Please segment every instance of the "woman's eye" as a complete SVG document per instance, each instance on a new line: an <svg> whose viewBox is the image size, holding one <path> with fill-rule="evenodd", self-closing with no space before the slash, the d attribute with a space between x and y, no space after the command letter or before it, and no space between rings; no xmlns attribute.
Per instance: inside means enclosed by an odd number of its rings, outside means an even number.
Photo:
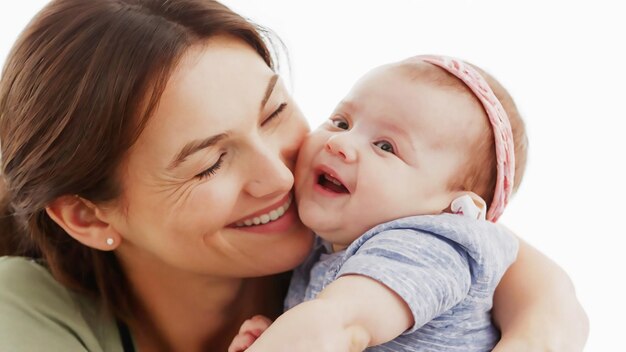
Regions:
<svg viewBox="0 0 626 352"><path fill-rule="evenodd" d="M217 162L207 169L196 175L195 178L202 180L209 177L214 175L221 167L223 163L223 159L226 154L226 152L222 153L217 161Z"/></svg>
<svg viewBox="0 0 626 352"><path fill-rule="evenodd" d="M390 153L395 154L395 150L393 146L390 142L386 141L378 141L373 144L382 150Z"/></svg>
<svg viewBox="0 0 626 352"><path fill-rule="evenodd" d="M272 121L276 118L284 111L287 106L287 103L282 103L274 112L261 123L261 126L263 126Z"/></svg>
<svg viewBox="0 0 626 352"><path fill-rule="evenodd" d="M349 129L349 125L347 121L345 119L341 118L335 118L331 120L331 123L336 127L343 130L347 130Z"/></svg>

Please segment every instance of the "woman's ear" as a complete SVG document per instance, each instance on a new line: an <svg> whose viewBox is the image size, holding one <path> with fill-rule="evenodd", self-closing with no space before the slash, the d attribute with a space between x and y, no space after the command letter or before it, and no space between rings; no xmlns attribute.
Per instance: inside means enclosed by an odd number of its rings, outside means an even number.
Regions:
<svg viewBox="0 0 626 352"><path fill-rule="evenodd" d="M452 213L468 216L472 218L481 220L485 220L486 216L487 210L486 202L479 196L473 192L462 192L451 202L450 207Z"/></svg>
<svg viewBox="0 0 626 352"><path fill-rule="evenodd" d="M108 251L116 249L121 242L121 237L117 231L105 220L101 219L100 212L97 206L89 201L77 196L66 195L56 199L45 208L48 216L67 232L71 236L78 241L87 246L99 250Z"/></svg>

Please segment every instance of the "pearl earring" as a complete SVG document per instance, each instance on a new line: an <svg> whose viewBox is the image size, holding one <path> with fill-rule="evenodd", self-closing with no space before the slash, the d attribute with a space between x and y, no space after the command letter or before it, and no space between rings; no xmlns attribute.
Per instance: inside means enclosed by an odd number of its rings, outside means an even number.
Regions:
<svg viewBox="0 0 626 352"><path fill-rule="evenodd" d="M106 241L107 245L111 246L115 243L114 242L113 238L107 238Z"/></svg>

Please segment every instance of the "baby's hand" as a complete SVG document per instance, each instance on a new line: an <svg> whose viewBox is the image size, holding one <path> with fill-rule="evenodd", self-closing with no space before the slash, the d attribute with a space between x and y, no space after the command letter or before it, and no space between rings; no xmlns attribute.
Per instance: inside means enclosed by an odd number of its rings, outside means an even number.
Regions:
<svg viewBox="0 0 626 352"><path fill-rule="evenodd" d="M261 315L257 315L245 321L242 325L237 336L233 340L228 348L228 352L242 352L249 348L264 331L271 325L272 321L269 319Z"/></svg>
<svg viewBox="0 0 626 352"><path fill-rule="evenodd" d="M255 341L244 351L252 352L361 352L368 346L371 339L370 333L358 324L347 323L342 310L329 300L314 299L300 304L282 314L268 327L262 333L258 338L250 338L242 342Z"/></svg>

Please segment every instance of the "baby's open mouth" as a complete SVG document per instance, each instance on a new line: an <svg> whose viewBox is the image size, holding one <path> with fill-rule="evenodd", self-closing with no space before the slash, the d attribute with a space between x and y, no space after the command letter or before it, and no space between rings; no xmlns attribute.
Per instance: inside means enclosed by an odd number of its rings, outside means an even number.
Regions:
<svg viewBox="0 0 626 352"><path fill-rule="evenodd" d="M323 188L332 192L339 193L345 193L350 194L349 190L337 179L333 177L327 173L321 173L318 177L317 183Z"/></svg>

